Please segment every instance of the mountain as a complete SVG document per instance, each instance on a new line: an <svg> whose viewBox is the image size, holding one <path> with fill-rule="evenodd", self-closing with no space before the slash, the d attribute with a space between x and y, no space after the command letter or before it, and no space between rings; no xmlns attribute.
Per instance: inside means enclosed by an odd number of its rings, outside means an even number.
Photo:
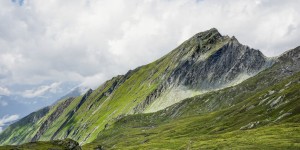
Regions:
<svg viewBox="0 0 300 150"><path fill-rule="evenodd" d="M124 75L119 75L106 82L94 90L89 90L83 95L73 98L67 98L51 106L33 113L8 127L0 136L0 144L18 144L32 141L61 139L70 138L79 142L85 148L112 148L116 145L116 149L125 146L136 148L140 146L171 149L168 145L172 146L185 145L189 142L189 138L198 138L209 133L222 133L241 132L240 129L246 129L270 124L273 120L269 122L255 121L258 115L248 115L260 113L259 119L268 119L265 115L272 115L273 109L283 102L283 97L274 99L279 94L271 88L281 88L285 82L297 80L299 66L299 48L288 52L277 58L267 58L259 51L240 44L235 37L223 36L214 28L195 35L183 43L168 54L154 62L130 71ZM293 117L294 109L297 105L292 105L291 110L281 109L282 119ZM264 101L267 105L256 105L267 93L271 93L273 97ZM293 81L292 89L297 89L298 83ZM288 90L285 92L295 94L295 90ZM294 98L288 101L294 103ZM268 110L264 107L274 107ZM175 143L169 144L170 139ZM280 117L277 113L274 117ZM159 140L163 139L161 145ZM117 139L125 139L121 141Z"/></svg>
<svg viewBox="0 0 300 150"><path fill-rule="evenodd" d="M300 149L299 141L300 125L300 95L299 91L300 87L300 46L285 53L276 59L275 64L261 72L255 76L244 81L238 85L219 90L206 93L201 95L186 99L163 110L153 113L129 115L120 119L112 126L100 132L96 140L83 146L84 149L100 148L105 149L200 149Z"/></svg>

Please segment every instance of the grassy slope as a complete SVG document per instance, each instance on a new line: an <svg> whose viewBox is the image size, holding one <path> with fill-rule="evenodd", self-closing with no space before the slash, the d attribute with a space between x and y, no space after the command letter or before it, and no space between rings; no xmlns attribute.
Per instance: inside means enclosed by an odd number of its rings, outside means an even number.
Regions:
<svg viewBox="0 0 300 150"><path fill-rule="evenodd" d="M300 73L285 74L283 70L286 66L290 66L291 62L287 60L287 64L278 63L271 68L266 70L236 86L198 96L185 100L166 109L155 113L133 115L124 117L117 122L109 129L100 132L99 137L91 143L84 145L85 149L100 147L116 149L176 149L199 148L220 148L229 149L227 148L242 149L248 148L255 149L300 149L300 102L300 95L299 91L300 87Z"/></svg>
<svg viewBox="0 0 300 150"><path fill-rule="evenodd" d="M112 121L120 115L122 114L131 113L134 106L146 98L152 90L154 90L161 81L160 77L166 69L168 60L168 58L166 58L136 69L128 74L127 76L118 76L107 82L92 93L88 98L80 107L70 119L67 124L62 127L61 132L59 132L55 138L66 138L66 130L71 128L84 132L80 133L74 134L75 130L73 130L69 137L81 141L85 140L87 137L91 137L88 141L94 139L99 131L103 129L106 123ZM56 104L49 112L49 113L39 120L38 123L33 124L31 123L14 127L12 127L6 131L7 133L2 144L17 144L27 142L29 142L41 125L59 104ZM45 134L41 135L41 140L50 140L54 132L61 127L69 113L73 111L80 101L82 97L77 97L64 111L60 117L54 121ZM105 94L113 87L115 82L122 82L117 80L125 80L125 82L115 89L112 94ZM18 140L14 138L18 136ZM88 136L90 132L92 135Z"/></svg>
<svg viewBox="0 0 300 150"><path fill-rule="evenodd" d="M78 111L80 113L76 113L72 119L73 120L66 125L57 137L60 138L64 138L64 132L70 128L76 128L70 134L75 136L69 136L79 141L89 141L95 138L98 132L102 130L107 123L113 122L115 118L122 114L127 114L131 112L134 107L142 100L144 100L149 93L156 88L161 81L157 77L162 74L162 70L166 69L165 66L161 66L162 64L153 63L133 71L126 80L110 95L100 98L99 95L101 96L103 92L96 93L89 98ZM149 79L150 73L155 70L153 75ZM76 134L76 130L85 131ZM52 130L56 130L51 128L49 131L51 134ZM90 109L86 109L91 105L93 105ZM63 120L64 116L59 119Z"/></svg>
<svg viewBox="0 0 300 150"><path fill-rule="evenodd" d="M118 79L120 78L124 78L124 76L120 76L108 81L92 93L82 106L77 110L73 116L57 135L56 138L65 138L65 131L71 128L82 131L85 130L82 133L72 136L75 130L73 130L70 137L79 141L83 141L92 132L91 139L95 138L98 132L104 128L105 124L122 114L130 113L133 107L142 100L154 89L161 80L157 78L166 68L165 62L157 62L144 66L133 71L129 74L127 79ZM3 144L16 144L30 141L40 126L59 104L57 104L49 113L35 124L31 124L33 123L18 126L6 131L8 136L4 139ZM54 133L63 124L69 113L73 111L76 106L80 101L82 97L77 97L71 104L70 106L66 108L60 117L54 121L44 135L42 135L41 140L50 140ZM114 94L104 94L111 88L113 83L117 80L127 80L112 93ZM13 138L20 136L20 135L25 137L11 140ZM150 73L155 72L154 75ZM87 108L92 105L90 109Z"/></svg>

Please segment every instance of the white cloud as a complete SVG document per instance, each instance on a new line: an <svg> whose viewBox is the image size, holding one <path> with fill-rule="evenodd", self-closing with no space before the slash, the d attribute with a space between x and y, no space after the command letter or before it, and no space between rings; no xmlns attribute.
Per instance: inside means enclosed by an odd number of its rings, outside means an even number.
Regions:
<svg viewBox="0 0 300 150"><path fill-rule="evenodd" d="M53 83L50 85L41 86L35 89L28 90L24 90L26 91L22 94L23 97L28 98L38 97L42 96L47 92L53 93L57 93L57 92L60 88L61 83L60 82L57 82Z"/></svg>
<svg viewBox="0 0 300 150"><path fill-rule="evenodd" d="M98 74L86 77L83 82L80 86L81 87L88 87L94 89L96 89L99 85L100 84L99 81L105 82L103 80L104 76L101 72L100 74Z"/></svg>
<svg viewBox="0 0 300 150"><path fill-rule="evenodd" d="M10 95L10 93L11 93L9 89L4 87L0 87L0 95Z"/></svg>
<svg viewBox="0 0 300 150"><path fill-rule="evenodd" d="M5 124L16 120L19 119L19 115L15 114L16 115L7 115L1 118L0 119L0 126L3 126Z"/></svg>
<svg viewBox="0 0 300 150"><path fill-rule="evenodd" d="M39 0L25 0L22 6L7 0L1 0L0 5L0 22L5 22L0 25L0 84L7 86L18 83L29 84L39 84L45 81L62 82L68 81L81 83L90 86L96 86L115 75L124 73L128 70L150 62L169 52L179 44L197 32L206 30L215 27L223 34L235 35L241 43L247 44L251 47L260 49L267 55L272 56L277 55L286 50L300 45L300 8L300 1L292 0L283 1L279 0L190 0L133 0L129 1L119 0L52 0L47 2ZM42 95L49 87L41 87L36 89L29 90L24 93L24 97L32 97Z"/></svg>
<svg viewBox="0 0 300 150"><path fill-rule="evenodd" d="M19 119L19 115L15 115L17 114L13 115L7 115L1 118L0 119L0 132L1 132L4 125L11 122L16 120Z"/></svg>

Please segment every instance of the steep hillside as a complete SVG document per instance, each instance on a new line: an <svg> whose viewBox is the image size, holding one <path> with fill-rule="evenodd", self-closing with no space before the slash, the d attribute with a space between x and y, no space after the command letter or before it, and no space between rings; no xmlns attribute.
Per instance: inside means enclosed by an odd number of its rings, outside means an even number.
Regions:
<svg viewBox="0 0 300 150"><path fill-rule="evenodd" d="M246 79L271 66L273 61L265 57L260 51L252 49L239 43L234 37L223 36L215 29L211 29L207 31L199 33L189 39L165 56L154 62L130 71L124 75L117 76L106 82L94 91L89 90L85 95L61 101L48 109L46 113L36 112L39 117L32 115L27 116L30 121L22 119L12 125L0 134L0 144L17 144L32 141L71 138L78 141L82 144L93 141L97 136L100 131L107 128L117 120L128 114L136 114L161 110L178 102L186 98L214 90L220 89L237 84Z"/></svg>
<svg viewBox="0 0 300 150"><path fill-rule="evenodd" d="M202 149L299 149L300 147L300 76L300 47L287 52L280 56L272 67L245 81L238 85L186 99L163 110L154 113L130 115L122 118L105 130L99 133L99 137L94 141L88 144L84 145L84 149L100 148L104 149Z"/></svg>

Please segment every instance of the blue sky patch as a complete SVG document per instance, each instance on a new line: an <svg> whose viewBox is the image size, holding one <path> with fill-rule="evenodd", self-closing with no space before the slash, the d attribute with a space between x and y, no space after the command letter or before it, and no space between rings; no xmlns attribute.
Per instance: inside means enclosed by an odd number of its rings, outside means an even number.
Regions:
<svg viewBox="0 0 300 150"><path fill-rule="evenodd" d="M20 5L21 7L23 5L25 0L10 0L14 3L16 3Z"/></svg>

